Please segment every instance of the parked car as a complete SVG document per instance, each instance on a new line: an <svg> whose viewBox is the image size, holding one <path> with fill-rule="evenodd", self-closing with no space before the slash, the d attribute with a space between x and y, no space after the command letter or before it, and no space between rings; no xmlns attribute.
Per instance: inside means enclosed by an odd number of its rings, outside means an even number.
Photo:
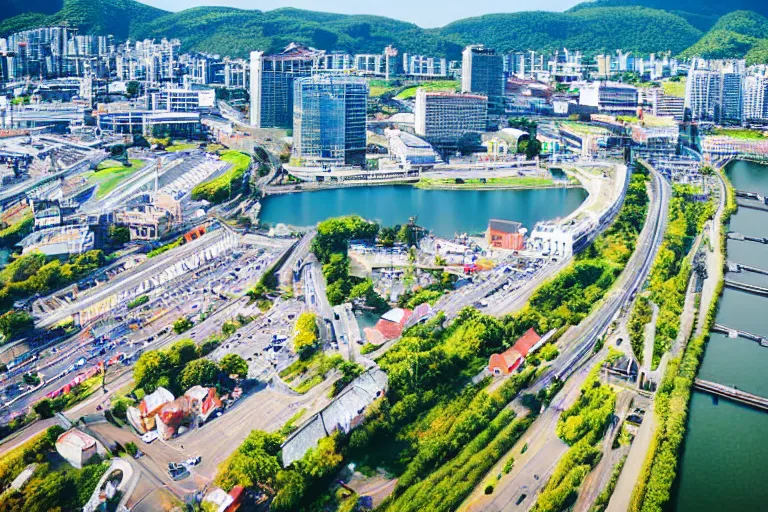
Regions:
<svg viewBox="0 0 768 512"><path fill-rule="evenodd" d="M177 468L169 471L169 475L174 481L178 481L183 479L189 476L190 474L189 470L185 467L180 467L182 468Z"/></svg>
<svg viewBox="0 0 768 512"><path fill-rule="evenodd" d="M181 464L187 467L192 467L198 465L201 461L201 456L197 456L192 458L186 460Z"/></svg>
<svg viewBox="0 0 768 512"><path fill-rule="evenodd" d="M153 430L146 433L141 436L141 440L145 443L149 444L156 440L158 438L158 434L157 431Z"/></svg>

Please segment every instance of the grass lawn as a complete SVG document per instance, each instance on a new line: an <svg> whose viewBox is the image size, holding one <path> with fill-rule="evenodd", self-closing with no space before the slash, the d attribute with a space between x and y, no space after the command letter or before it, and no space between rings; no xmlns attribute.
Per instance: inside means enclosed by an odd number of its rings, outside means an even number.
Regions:
<svg viewBox="0 0 768 512"><path fill-rule="evenodd" d="M726 136L737 139L748 140L759 140L766 139L765 134L761 131L742 128L715 128L712 133L713 135Z"/></svg>
<svg viewBox="0 0 768 512"><path fill-rule="evenodd" d="M199 145L195 143L184 143L180 144L175 144L164 149L168 152L175 152L189 150L197 149Z"/></svg>
<svg viewBox="0 0 768 512"><path fill-rule="evenodd" d="M132 167L126 167L119 163L113 160L106 160L97 166L96 172L89 176L89 182L99 185L96 194L96 199L101 199L114 189L121 183L135 173L145 167L146 162L139 159L130 159Z"/></svg>
<svg viewBox="0 0 768 512"><path fill-rule="evenodd" d="M388 92L395 90L397 87L390 84L387 80L374 79L369 81L369 96L374 97L378 97Z"/></svg>
<svg viewBox="0 0 768 512"><path fill-rule="evenodd" d="M685 97L686 80L683 76L680 81L676 82L670 81L666 81L662 82L662 87L664 94L676 97L683 98Z"/></svg>
<svg viewBox="0 0 768 512"><path fill-rule="evenodd" d="M438 91L447 91L454 92L458 90L460 82L451 80L447 80L443 81L439 81L425 82L421 84L408 87L402 90L394 99L403 100L411 99L415 97L417 89L421 87L427 91L433 92Z"/></svg>
<svg viewBox="0 0 768 512"><path fill-rule="evenodd" d="M588 135L592 134L597 135L606 135L609 133L608 130L599 126L591 125L575 121L563 121L559 123L563 128L570 130L570 131L579 135Z"/></svg>
<svg viewBox="0 0 768 512"><path fill-rule="evenodd" d="M522 176L512 176L510 177L489 178L483 183L480 178L463 179L463 183L456 183L455 179L451 178L434 179L422 178L416 183L416 187L427 189L431 188L454 187L478 188L491 187L544 187L554 185L554 181L549 178Z"/></svg>

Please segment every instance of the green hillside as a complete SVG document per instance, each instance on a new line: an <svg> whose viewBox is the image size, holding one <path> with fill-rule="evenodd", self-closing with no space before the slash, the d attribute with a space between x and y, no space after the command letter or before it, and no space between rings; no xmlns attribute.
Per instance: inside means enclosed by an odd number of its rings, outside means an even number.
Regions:
<svg viewBox="0 0 768 512"><path fill-rule="evenodd" d="M30 12L9 18L0 22L0 36L15 31L45 25L51 25L64 23L80 28L81 33L112 34L119 39L127 38L135 27L143 25L167 12L132 0L64 0L61 9L51 15L31 10L42 2L32 2Z"/></svg>
<svg viewBox="0 0 768 512"><path fill-rule="evenodd" d="M360 53L379 52L390 43L403 52L439 55L458 60L463 45L481 43L503 52L553 49L568 47L591 53L621 49L643 54L668 50L684 56L727 57L748 57L751 62L764 62L767 54L768 20L755 12L739 11L721 15L734 7L754 8L759 12L768 11L768 7L751 0L738 0L728 3L705 0L601 0L583 3L564 13L534 11L505 14L492 14L460 20L438 29L423 29L413 24L379 16L333 14L287 8L264 12L223 7L199 7L171 13L130 0L64 0L56 13L35 12L43 4L56 6L56 1L30 0L24 4L19 0L5 0L11 2L11 13L17 13L27 5L31 11L0 21L0 36L14 31L49 24L65 23L79 27L82 33L114 34L118 39L178 37L184 50L203 51L245 58L251 50L278 51L293 41L323 49Z"/></svg>
<svg viewBox="0 0 768 512"><path fill-rule="evenodd" d="M644 53L671 50L676 53L695 43L703 34L680 17L664 11L638 7L615 7L611 8L592 8L563 13L545 12L525 12L509 14L495 14L461 20L450 24L439 30L444 36L461 44L476 42L484 43L502 51L538 49L577 48L583 51L614 51L619 48Z"/></svg>
<svg viewBox="0 0 768 512"><path fill-rule="evenodd" d="M572 11L595 7L610 7L636 5L679 13L690 13L701 16L714 16L715 18L733 11L754 11L768 16L768 3L763 0L730 0L726 1L718 0L596 0L581 3L571 9Z"/></svg>
<svg viewBox="0 0 768 512"><path fill-rule="evenodd" d="M744 11L737 11L722 16L714 26L695 44L681 53L682 57L691 57L698 56L706 58L747 58L748 64L768 62L768 18L754 12Z"/></svg>

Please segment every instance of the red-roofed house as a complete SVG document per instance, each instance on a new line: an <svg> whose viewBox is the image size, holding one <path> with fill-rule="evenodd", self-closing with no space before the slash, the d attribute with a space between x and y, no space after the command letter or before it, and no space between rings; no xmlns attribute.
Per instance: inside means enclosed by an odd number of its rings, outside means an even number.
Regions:
<svg viewBox="0 0 768 512"><path fill-rule="evenodd" d="M385 342L400 337L406 323L412 314L412 311L408 309L396 308L384 314L375 326L375 330L382 335Z"/></svg>
<svg viewBox="0 0 768 512"><path fill-rule="evenodd" d="M491 355L488 368L491 373L495 375L507 375L511 373L520 366L526 356L542 339L532 327L518 339L514 345L502 353Z"/></svg>

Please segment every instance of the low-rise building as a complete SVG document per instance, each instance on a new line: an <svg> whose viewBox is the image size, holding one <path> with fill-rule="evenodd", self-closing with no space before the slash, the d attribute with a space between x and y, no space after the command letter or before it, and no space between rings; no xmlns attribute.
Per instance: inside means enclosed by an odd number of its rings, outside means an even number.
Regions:
<svg viewBox="0 0 768 512"><path fill-rule="evenodd" d="M636 113L638 105L638 94L637 89L633 86L616 82L604 82L600 81L582 85L579 88L579 104L583 106L588 106L597 107L600 112L619 114L627 114L632 115Z"/></svg>
<svg viewBox="0 0 768 512"><path fill-rule="evenodd" d="M97 454L97 441L89 435L73 427L59 436L55 444L56 451L75 468L80 469L87 464L87 462Z"/></svg>
<svg viewBox="0 0 768 512"><path fill-rule="evenodd" d="M48 256L65 256L73 254L81 254L94 248L94 234L87 225L74 225L45 228L32 233L19 242L23 254L30 252L38 251Z"/></svg>
<svg viewBox="0 0 768 512"><path fill-rule="evenodd" d="M524 236L524 228L522 228L522 224L518 222L498 219L490 219L486 233L486 240L490 247L516 251L523 250L525 245Z"/></svg>
<svg viewBox="0 0 768 512"><path fill-rule="evenodd" d="M127 418L129 422L135 430L142 434L155 429L156 424L155 417L158 414L165 404L172 402L174 398L173 394L164 387L159 387L152 393L145 396L143 400L139 403L139 407L129 407L127 410Z"/></svg>
<svg viewBox="0 0 768 512"><path fill-rule="evenodd" d="M535 329L530 328L518 339L512 347L501 353L494 354L490 356L488 370L494 375L508 375L515 371L523 362L528 354L534 352L548 341L554 332L554 330L549 332L543 337L539 336Z"/></svg>

